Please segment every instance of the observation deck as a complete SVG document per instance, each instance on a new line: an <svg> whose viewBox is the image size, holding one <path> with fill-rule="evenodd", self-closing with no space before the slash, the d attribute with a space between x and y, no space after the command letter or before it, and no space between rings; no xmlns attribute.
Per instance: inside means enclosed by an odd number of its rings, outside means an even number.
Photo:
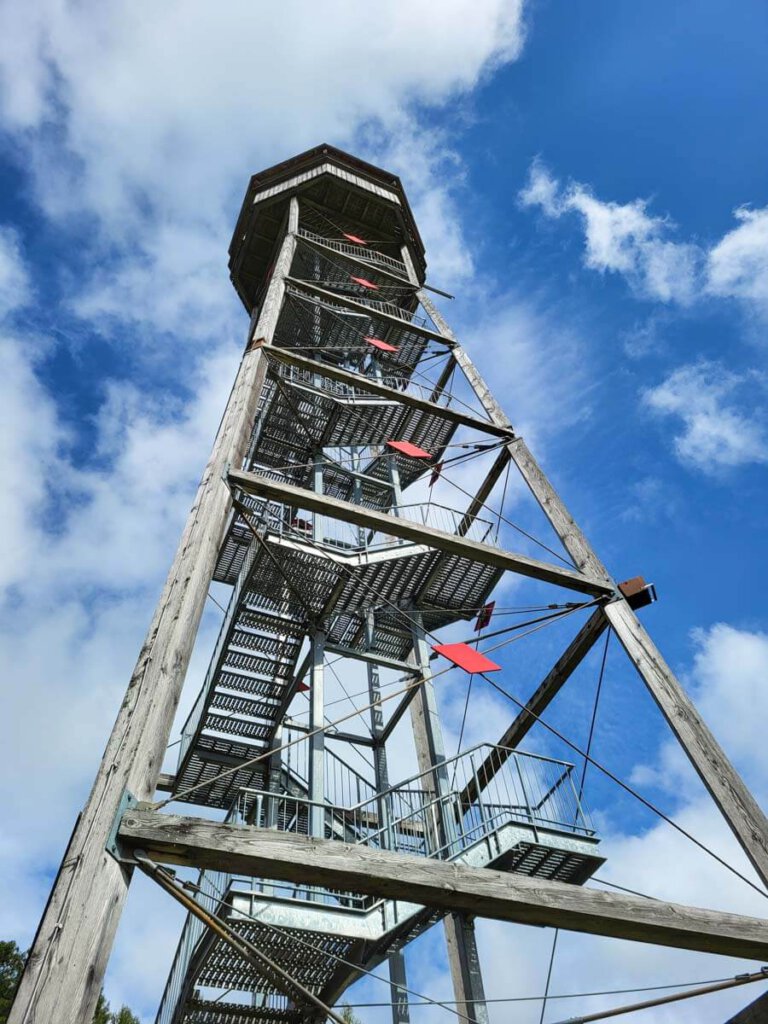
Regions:
<svg viewBox="0 0 768 1024"><path fill-rule="evenodd" d="M441 765L451 780L449 790L441 789L434 770L418 774L381 793L369 792L356 802L321 804L324 838L347 843L583 885L604 860L598 854L599 843L573 782L572 764L490 745L477 745ZM239 934L256 943L272 960L330 1005L366 970L375 969L391 951L406 944L440 919L439 912L416 905L316 887L259 881L203 871L199 881L202 904L227 919ZM186 922L156 1024L302 1022L305 1012L259 976L221 940L192 918ZM242 788L229 814L231 820L308 836L313 802L304 794ZM301 775L306 766L296 763L286 769L296 790L308 785ZM498 769L482 791L478 782L481 766L495 761Z"/></svg>

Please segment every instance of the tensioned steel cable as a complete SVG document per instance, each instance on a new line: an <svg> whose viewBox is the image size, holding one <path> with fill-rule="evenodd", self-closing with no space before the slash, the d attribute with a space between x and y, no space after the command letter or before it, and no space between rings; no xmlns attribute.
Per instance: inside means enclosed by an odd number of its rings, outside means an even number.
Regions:
<svg viewBox="0 0 768 1024"><path fill-rule="evenodd" d="M281 746L262 752L235 767L223 771L212 779L206 780L180 791L163 801L152 803L152 809L157 810L191 793L214 784L223 778L228 777L265 759L271 755L278 753L329 729L339 725L371 709L428 682L427 677L415 678L408 676L394 682L398 682L405 678L411 679L406 686L384 697L379 696L377 700L366 705L361 708L331 722L318 727L293 740L285 742ZM493 650L523 638L546 627L553 619L533 627L529 632L515 637L496 646ZM430 674L428 678L433 681L452 670L455 666L450 664L444 669ZM562 613L561 618L576 611L575 607ZM417 674L419 670L415 665L413 673Z"/></svg>
<svg viewBox="0 0 768 1024"><path fill-rule="evenodd" d="M498 511L493 509L485 503L480 503L482 508L484 508L493 515L497 515L504 523L517 531L564 563L570 568L578 570L578 568L572 560L566 558L542 542L510 520L503 516L500 507ZM472 498L476 497L446 476L446 482L468 497ZM502 444L507 444L505 440Z"/></svg>
<svg viewBox="0 0 768 1024"><path fill-rule="evenodd" d="M641 803L723 866L761 895L768 899L768 893L758 886L685 829L639 793L574 743L498 684L485 673L480 672L480 675L496 690L523 710L573 750L585 758L585 762L593 765L604 774ZM219 780L263 759L268 751L235 768L224 771L213 779L196 785L175 795L176 799L197 789L210 785ZM391 605L399 613L423 630L423 625L419 624L410 616L387 600L383 599L386 603ZM378 704L398 695L401 690L379 699ZM153 806L157 809L174 800L174 796ZM337 725L355 716L356 711L332 724ZM415 681L410 685L423 685L427 680L423 678L417 682ZM366 588L381 599L383 595L378 595L369 584ZM424 630L425 634L437 639L431 631ZM299 742L309 738L313 733L307 733ZM325 727L316 729L315 733L325 731ZM360 709L362 711L369 710L372 705ZM256 531L250 527L256 537ZM436 678L441 672L431 677ZM310 546L318 546L310 542ZM408 686L402 692L412 687ZM450 666L445 672L454 666ZM598 599L593 603L598 603Z"/></svg>
<svg viewBox="0 0 768 1024"><path fill-rule="evenodd" d="M549 995L549 1000L564 1000L659 991L697 986L723 985L736 982L747 983L746 976L739 975L728 978L720 978L707 981L696 981L681 983L597 991L589 991L578 993L568 993ZM490 1004L536 1002L541 1000L543 996L519 996L513 997L483 998L482 1002ZM352 1009L380 1007L390 1007L397 1004L389 1002L344 1003ZM752 981L768 980L765 968L749 976ZM584 1017L572 1017L562 1024L578 1024ZM481 1002L481 1000L472 1000L468 999L459 1001L465 1003ZM690 992L690 996L709 994L704 992ZM417 1003L410 1003L411 1007L421 1005ZM446 1000L446 1004L455 1002Z"/></svg>
<svg viewBox="0 0 768 1024"><path fill-rule="evenodd" d="M768 892L761 888L740 872L704 843L698 839L621 779L551 725L498 684L484 672L478 673L498 692L516 705L574 751L615 783L649 810L658 816L682 835L762 896L768 899Z"/></svg>
<svg viewBox="0 0 768 1024"><path fill-rule="evenodd" d="M568 993L538 996L510 997L476 1000L467 999L458 1001L446 1000L442 1001L434 1000L405 986L399 985L395 986L398 990L423 1000L423 1004L414 1003L410 1005L432 1005L448 1010L464 1020L471 1021L469 1017L452 1007L460 1003L510 1003L569 999L670 990L697 986L689 991L675 994L670 997L625 1007L614 1008L591 1015L571 1017L559 1024L580 1024L653 1006L695 997L728 988L768 979L768 968L763 967L759 971L706 981L670 984L578 993ZM351 968L356 971L391 986L390 980L300 937L293 933L292 939L312 950ZM237 911L244 917L281 937L285 936L285 930L270 924L248 911ZM348 1004L351 1008L382 1007L398 1005L390 1002ZM212 879L208 880L219 896L218 903L222 904L227 897Z"/></svg>

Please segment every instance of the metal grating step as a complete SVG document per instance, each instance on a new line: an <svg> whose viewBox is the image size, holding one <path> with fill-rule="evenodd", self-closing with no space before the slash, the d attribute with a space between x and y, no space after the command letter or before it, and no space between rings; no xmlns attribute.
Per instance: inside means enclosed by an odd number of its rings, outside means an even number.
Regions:
<svg viewBox="0 0 768 1024"><path fill-rule="evenodd" d="M290 1008L256 1007L243 1004L210 1000L192 999L181 1021L181 1024L274 1024L300 1024L303 1014L298 1010Z"/></svg>

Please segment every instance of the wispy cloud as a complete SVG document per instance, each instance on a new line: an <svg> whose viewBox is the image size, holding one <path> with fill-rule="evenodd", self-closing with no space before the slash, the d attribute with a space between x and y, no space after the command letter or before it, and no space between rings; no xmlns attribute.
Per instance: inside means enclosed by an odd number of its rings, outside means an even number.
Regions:
<svg viewBox="0 0 768 1024"><path fill-rule="evenodd" d="M647 299L685 307L708 297L739 299L751 313L761 316L768 315L768 209L739 208L733 212L738 225L711 245L676 239L676 225L669 217L650 214L648 201L641 198L622 203L597 198L587 185L575 182L564 184L552 174L542 162L535 160L530 169L528 181L518 196L523 207L538 207L546 217L555 218L574 212L581 215L585 240L584 263L590 269L621 274L638 295Z"/></svg>
<svg viewBox="0 0 768 1024"><path fill-rule="evenodd" d="M574 183L564 186L554 178L543 164L537 161L531 166L528 183L519 194L522 206L538 206L548 217L557 218L569 212L581 214L585 237L584 264L591 269L619 273L625 276L634 289L644 296L664 302L677 302L687 306L695 296L700 254L696 246L672 240L668 237L673 232L673 225L668 219L648 214L646 201L639 199L624 204L600 201L585 185Z"/></svg>
<svg viewBox="0 0 768 1024"><path fill-rule="evenodd" d="M673 439L674 451L680 461L706 473L714 473L752 463L768 462L768 436L757 403L745 401L745 396L764 391L764 381L755 374L741 374L730 371L719 363L701 361L696 363L679 367L661 383L643 392L643 400L647 407L660 416L677 418L680 425ZM744 412L749 407L753 410L752 416Z"/></svg>

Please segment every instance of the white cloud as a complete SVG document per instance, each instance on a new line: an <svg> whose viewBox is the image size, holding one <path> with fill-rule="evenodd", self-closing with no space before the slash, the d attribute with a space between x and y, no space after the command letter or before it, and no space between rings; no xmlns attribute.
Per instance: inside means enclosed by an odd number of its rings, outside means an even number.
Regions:
<svg viewBox="0 0 768 1024"><path fill-rule="evenodd" d="M708 289L714 295L735 297L753 302L763 313L768 313L768 208L754 210L743 207L733 212L740 224L721 239L708 253Z"/></svg>
<svg viewBox="0 0 768 1024"><path fill-rule="evenodd" d="M17 233L8 227L0 226L0 318L22 307L29 301L31 294L31 286L21 252Z"/></svg>
<svg viewBox="0 0 768 1024"><path fill-rule="evenodd" d="M713 729L728 752L743 768L748 777L765 791L768 787L768 749L764 741L764 731L761 726L768 711L766 684L768 677L768 634L760 631L740 630L722 622L694 632L695 654L692 676L697 703L706 720L713 723Z"/></svg>
<svg viewBox="0 0 768 1024"><path fill-rule="evenodd" d="M175 0L161 7L144 0L129 5L75 4L47 0L24 12L6 8L0 34L0 66L4 80L3 111L7 123L24 131L43 132L52 113L63 129L66 148L78 161L78 195L54 194L53 203L86 201L92 207L122 211L142 193L144 200L171 213L199 211L201 196L222 200L221 184L242 179L243 168L273 152L279 157L323 140L318 135L348 138L363 122L398 117L409 102L438 103L477 84L481 76L518 55L523 40L522 2L447 0L437 22L430 0L417 0L406 7L394 0L352 10L344 0L334 0L319 7L295 0L271 8L238 0L228 5L226 17L202 0ZM38 181L51 192L51 178Z"/></svg>
<svg viewBox="0 0 768 1024"><path fill-rule="evenodd" d="M768 439L755 402L752 407L752 415L745 414L746 401L760 385L760 378L753 374L736 374L718 363L701 361L677 368L660 384L643 392L643 402L654 412L661 416L675 416L682 422L682 428L673 439L674 450L680 460L703 472L716 473L724 469L768 461Z"/></svg>
<svg viewBox="0 0 768 1024"><path fill-rule="evenodd" d="M582 216L585 236L585 265L591 269L623 274L634 288L642 295L663 302L676 302L686 305L693 301L699 256L696 246L668 240L667 236L674 227L667 219L648 215L646 201L639 199L623 204L598 200L585 185L574 182L564 188L540 162L533 162L527 185L520 193L520 201L525 206L539 206L548 217L559 217L568 212L577 212Z"/></svg>
<svg viewBox="0 0 768 1024"><path fill-rule="evenodd" d="M585 238L584 264L591 269L621 273L637 293L652 300L687 306L708 296L739 299L747 310L760 316L768 315L768 209L737 208L733 213L738 225L711 246L675 240L671 236L675 227L670 219L649 214L647 200L636 199L624 204L597 198L586 185L578 183L561 184L540 161L534 161L530 169L528 182L518 195L523 206L540 208L548 218L557 218L570 211L582 215Z"/></svg>
<svg viewBox="0 0 768 1024"><path fill-rule="evenodd" d="M766 751L761 725L768 713L768 689L762 684L768 673L768 635L720 623L693 633L694 657L687 681L702 714L759 798L768 798ZM765 917L765 899L662 821L631 834L611 827L612 807L595 808L609 825L603 832L601 853L608 859L598 875L616 883L673 902ZM559 937L551 991L558 993L705 980L754 970L754 965L728 958L562 932ZM702 787L676 741L668 733L653 764L633 775L633 782L646 792L650 784L662 789L666 798L661 802L677 822L748 877L755 875L717 808ZM478 921L478 935L488 997L542 993L553 932ZM648 1024L720 1024L761 992L760 986L644 1011ZM634 1001L632 994L550 1004L547 1015L558 1020L577 1014ZM540 1003L515 1005L515 1020L523 1024L539 1022ZM509 1006L490 1006L490 1020L499 1024L509 1019Z"/></svg>

